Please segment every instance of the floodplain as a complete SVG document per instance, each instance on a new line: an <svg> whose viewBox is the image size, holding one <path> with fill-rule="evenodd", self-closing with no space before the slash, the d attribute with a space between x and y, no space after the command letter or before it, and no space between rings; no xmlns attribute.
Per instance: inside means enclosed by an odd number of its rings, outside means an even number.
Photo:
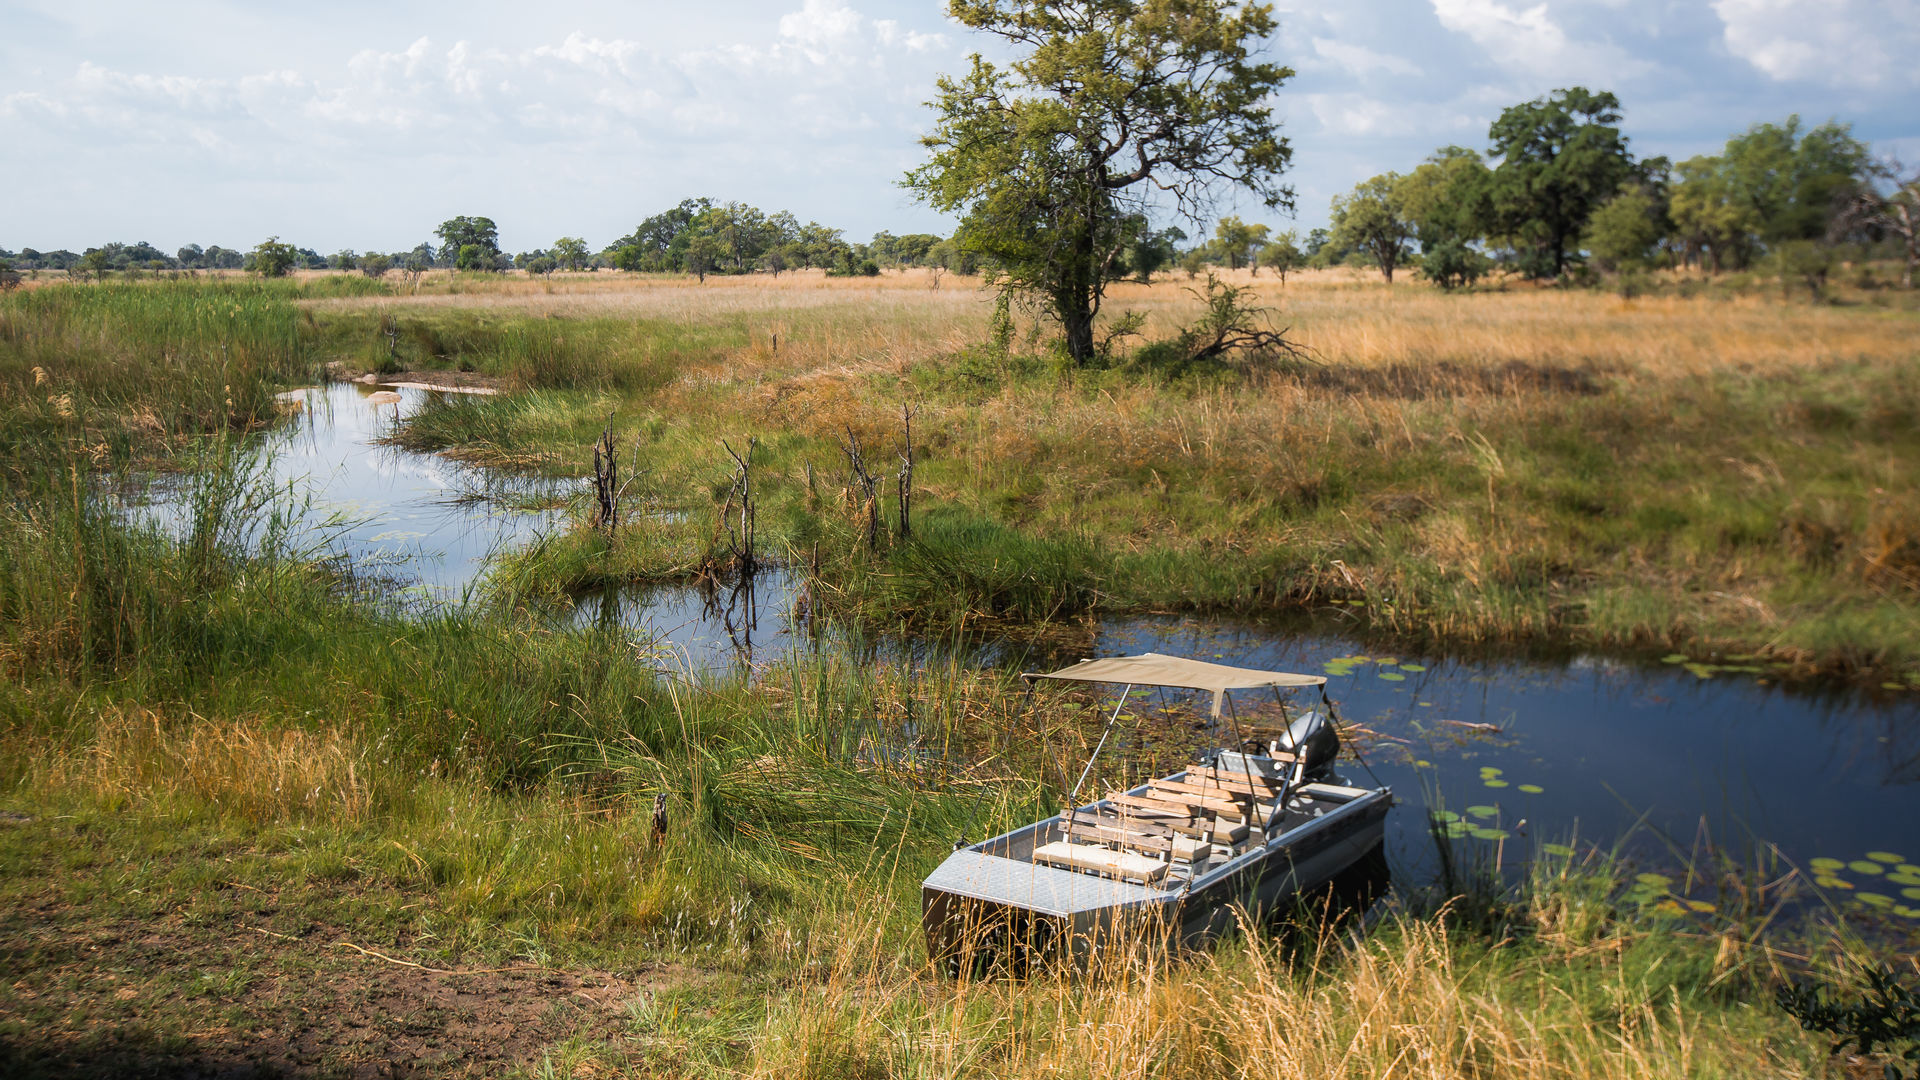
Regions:
<svg viewBox="0 0 1920 1080"><path fill-rule="evenodd" d="M1348 647L1299 656L1396 690L1452 657L1659 667L1663 677L1844 696L1910 747L1920 511L1912 485L1920 394L1912 306L1872 289L1819 305L1721 281L1638 296L1514 286L1455 295L1331 274L1239 282L1307 352L1298 360L1199 364L1154 345L1202 318L1201 281L1116 288L1108 309L1145 315L1093 370L1061 363L1029 316L1001 321L972 280L912 273L866 278L441 277L413 292L353 278L33 287L0 301L0 445L8 461L0 597L7 968L0 1049L67 1076L146 1068L355 1072L410 1055L440 1071L700 1075L1801 1075L1847 1068L1770 1004L1773 986L1810 972L1842 980L1914 922L1844 894L1898 894L1916 851L1774 859L1765 835L1708 837L1658 866L1611 835L1529 831L1460 795L1434 832L1460 864L1403 858L1391 901L1363 923L1309 918L1104 980L941 980L919 946L917 881L953 841L1044 813L1098 733L1088 698L1063 697L1023 711L1012 668L978 659L982 641L1049 657L1099 645L1116 621L1254 622ZM379 435L385 446L499 473L576 480L606 431L622 467L621 525L597 527L584 485L480 485L458 499L553 518L540 539L492 558L459 594L414 604L404 566L359 568L252 449L287 424L284 391L366 375L488 387L495 395L425 393ZM756 559L802 584L809 617L873 648L782 649L745 664L688 664L634 619L556 618L616 588L738 587L740 500L724 441L752 461ZM170 525L146 526L102 493L162 472L175 476ZM1504 785L1495 750L1462 737L1467 771ZM1144 736L1115 777L1180 746ZM1882 796L1913 783L1891 755Z"/></svg>

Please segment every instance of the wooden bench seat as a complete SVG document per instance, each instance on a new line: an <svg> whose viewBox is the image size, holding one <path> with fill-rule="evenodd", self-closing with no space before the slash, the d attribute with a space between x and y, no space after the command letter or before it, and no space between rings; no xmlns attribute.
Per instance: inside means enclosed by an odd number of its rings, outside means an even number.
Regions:
<svg viewBox="0 0 1920 1080"><path fill-rule="evenodd" d="M1264 791L1277 791L1288 783L1282 778L1265 776L1257 772L1249 773L1245 771L1208 767L1188 770L1186 774L1188 781L1257 792Z"/></svg>
<svg viewBox="0 0 1920 1080"><path fill-rule="evenodd" d="M1151 780L1145 797L1198 807L1209 813L1222 813L1228 817L1246 817L1246 803L1234 798L1222 788L1217 788L1208 794L1208 790L1197 784L1182 784L1176 780Z"/></svg>
<svg viewBox="0 0 1920 1080"><path fill-rule="evenodd" d="M1095 840L1162 856L1170 851L1175 859L1188 862L1205 858L1210 852L1210 845L1206 839L1173 833L1170 829L1151 834L1110 818L1101 818L1090 815L1075 815L1065 826L1068 840Z"/></svg>
<svg viewBox="0 0 1920 1080"><path fill-rule="evenodd" d="M1210 784L1168 780L1153 780L1150 786L1157 791L1166 791L1189 795L1196 795L1219 800L1226 800L1238 805L1254 801L1255 795L1243 787L1237 788ZM1260 792L1260 797L1266 797L1265 792Z"/></svg>
<svg viewBox="0 0 1920 1080"><path fill-rule="evenodd" d="M1034 862L1096 872L1106 876L1149 883L1157 881L1169 872L1170 863L1140 855L1099 846L1062 841L1056 841L1036 848L1033 854Z"/></svg>

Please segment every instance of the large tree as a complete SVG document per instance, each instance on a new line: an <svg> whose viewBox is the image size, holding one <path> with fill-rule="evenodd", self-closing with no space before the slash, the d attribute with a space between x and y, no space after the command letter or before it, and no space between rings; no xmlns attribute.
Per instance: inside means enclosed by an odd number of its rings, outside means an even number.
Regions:
<svg viewBox="0 0 1920 1080"><path fill-rule="evenodd" d="M1852 136L1850 126L1829 122L1802 132L1800 118L1794 114L1782 124L1761 123L1729 139L1721 158L1730 198L1749 210L1760 241L1771 246L1787 240L1813 240L1823 237L1834 217L1865 186L1872 163L1868 147Z"/></svg>
<svg viewBox="0 0 1920 1080"><path fill-rule="evenodd" d="M1391 285L1395 268L1406 253L1406 246L1414 232L1413 223L1401 204L1399 189L1402 176L1390 172L1361 182L1347 195L1334 197L1331 208L1332 243L1367 252L1382 271L1385 281Z"/></svg>
<svg viewBox="0 0 1920 1080"><path fill-rule="evenodd" d="M499 253L497 228L491 218L463 215L445 221L436 230L436 235L443 241L438 260L444 263L451 263L462 269L491 269Z"/></svg>
<svg viewBox="0 0 1920 1080"><path fill-rule="evenodd" d="M964 215L956 240L984 257L1003 296L1036 297L1062 322L1069 354L1081 364L1095 356L1094 325L1107 284L1124 271L1120 255L1139 233L1127 226L1161 197L1190 219L1197 219L1221 185L1246 186L1270 207L1291 207L1291 191L1278 181L1291 156L1265 101L1294 73L1286 67L1256 61L1253 50L1276 28L1269 5L1233 5L1217 0L949 0L950 17L1003 40L1017 55L1004 69L975 53L966 76L938 80L936 129L923 139L932 159L907 175L905 184L932 207Z"/></svg>
<svg viewBox="0 0 1920 1080"><path fill-rule="evenodd" d="M1488 215L1486 203L1491 174L1478 151L1449 145L1430 154L1425 161L1396 181L1394 193L1403 215L1410 224L1424 254L1449 243L1467 243L1483 239Z"/></svg>
<svg viewBox="0 0 1920 1080"><path fill-rule="evenodd" d="M1506 109L1490 128L1491 152L1500 159L1487 187L1493 229L1522 252L1522 266L1535 276L1558 276L1574 253L1591 212L1614 195L1634 173L1626 139L1619 131L1620 105L1613 93L1576 87Z"/></svg>

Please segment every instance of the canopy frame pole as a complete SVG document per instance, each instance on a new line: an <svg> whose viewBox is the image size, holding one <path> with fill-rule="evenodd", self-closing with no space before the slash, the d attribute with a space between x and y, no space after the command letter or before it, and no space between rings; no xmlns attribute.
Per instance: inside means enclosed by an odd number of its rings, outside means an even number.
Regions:
<svg viewBox="0 0 1920 1080"><path fill-rule="evenodd" d="M1247 748L1249 740L1240 723L1237 712L1229 691L1221 690L1216 702L1224 698L1236 735L1239 740L1239 751L1248 788L1248 797L1249 803L1245 819L1250 832L1253 821L1253 804L1256 800L1256 786L1251 775L1250 753ZM1283 781L1282 795L1284 800L1285 789Z"/></svg>
<svg viewBox="0 0 1920 1080"><path fill-rule="evenodd" d="M1264 823L1263 833L1270 841L1272 832L1283 816L1286 804L1291 799L1293 788L1305 781L1304 763L1305 755L1304 748L1291 739L1286 704L1277 685L1272 688L1280 712L1282 728L1289 733L1290 750L1295 759L1292 769L1282 771L1280 792L1276 798L1273 810Z"/></svg>
<svg viewBox="0 0 1920 1080"><path fill-rule="evenodd" d="M1069 796L1068 803L1069 833L1071 829L1071 812L1078 809L1077 796L1105 744L1118 717L1126 705L1133 684L1129 683L1125 685L1119 699L1100 739Z"/></svg>

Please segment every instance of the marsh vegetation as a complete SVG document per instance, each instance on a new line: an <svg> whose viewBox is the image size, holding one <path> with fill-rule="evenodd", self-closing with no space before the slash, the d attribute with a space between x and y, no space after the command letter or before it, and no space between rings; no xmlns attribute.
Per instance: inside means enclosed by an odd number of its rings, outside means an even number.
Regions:
<svg viewBox="0 0 1920 1080"><path fill-rule="evenodd" d="M1913 668L1915 377L1911 312L1779 300L1776 290L1635 297L1523 287L1450 295L1331 273L1247 284L1309 356L1201 362L1123 340L1093 367L1060 362L1024 321L992 343L990 303L927 273L843 279L438 278L405 297L366 277L28 287L0 299L0 441L6 465L0 572L0 852L8 907L0 1028L11 1061L95 1074L137 1063L355 1068L426 1040L456 1060L561 1073L820 1075L1382 1075L1642 1076L1816 1072L1826 1048L1764 1002L1789 971L1856 979L1848 931L1767 936L1778 886L1703 864L1731 900L1700 913L1601 852L1545 853L1520 877L1425 894L1417 881L1366 935L1256 927L1220 951L1100 981L942 982L919 952L917 882L954 839L1035 817L1096 733L1072 696L1023 712L1010 674L941 656L796 655L746 675L688 676L623 629L559 628L535 603L605 582L684 580L716 560L736 450L752 435L762 555L810 574L820 610L868 633L899 626L1001 635L1105 612L1298 612L1406 640L1765 655L1792 672L1862 673L1899 687ZM581 477L604 430L633 482L625 525L594 529L584 487L566 532L501 563L484 598L425 611L367 598L248 480L246 437L279 422L278 392L320 379L331 371L451 372L507 392L447 399L414 415L392 439L496 467ZM913 531L866 543L867 507L846 493L848 440L891 463L905 405L914 417ZM93 496L113 476L156 469L192 476L186 529L146 529ZM1200 320L1203 302L1173 281L1113 289L1150 344ZM341 991L394 978L421 989L410 1031L391 1004ZM539 1038L456 1037L474 1018L509 1017Z"/></svg>

